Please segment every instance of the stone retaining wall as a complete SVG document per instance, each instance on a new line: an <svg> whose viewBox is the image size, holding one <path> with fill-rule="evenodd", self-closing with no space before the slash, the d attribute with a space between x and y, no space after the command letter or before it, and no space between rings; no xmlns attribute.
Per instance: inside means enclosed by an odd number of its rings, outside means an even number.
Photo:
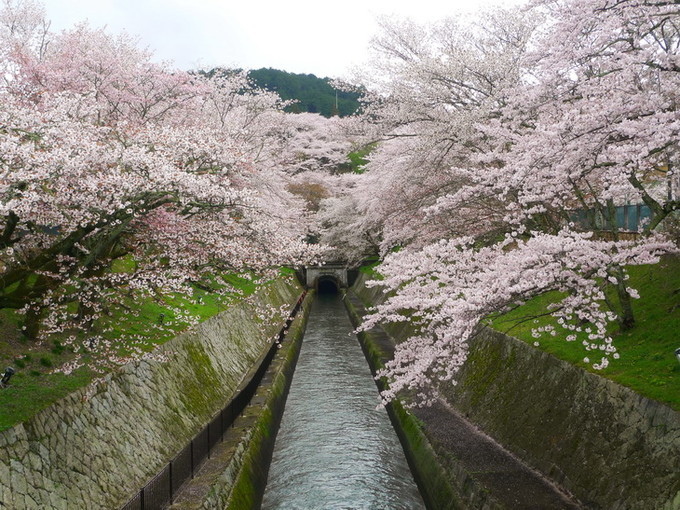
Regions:
<svg viewBox="0 0 680 510"><path fill-rule="evenodd" d="M84 388L70 395L21 424L0 433L0 507L15 510L52 508L61 510L119 508L154 475L228 402L239 383L252 365L269 346L269 341L283 324L272 325L262 334L254 305L241 302L158 348L172 356L169 362L143 361L134 362L107 376L92 395ZM302 289L291 280L278 280L257 292L255 301L277 307L288 304L292 309Z"/></svg>
<svg viewBox="0 0 680 510"><path fill-rule="evenodd" d="M613 510L680 509L680 414L667 406L644 397L627 388L594 374L584 371L516 339L491 330L487 330L470 345L469 359L457 378L460 384L443 389L447 401L498 442L575 495L587 508ZM353 288L364 302L378 304L384 297L380 288L367 289L364 285L367 276L362 275ZM407 325L387 325L386 329L399 342L409 334Z"/></svg>
<svg viewBox="0 0 680 510"><path fill-rule="evenodd" d="M458 387L450 386L446 392L447 399L488 434L578 497L587 508L614 510L680 509L680 413L600 376L584 371L513 338L487 329L472 345L468 361L460 374Z"/></svg>
<svg viewBox="0 0 680 510"><path fill-rule="evenodd" d="M230 479L231 469L225 470L219 483L215 484L209 495L202 503L200 510L259 510L265 490L276 438L285 407L286 401L301 348L306 326L307 320L314 296L312 291L307 296L297 317L290 328L281 350L270 367L272 374L271 383L261 385L255 398L261 403L253 405L254 425L250 427L239 445L240 456L235 455L231 467L235 473L231 483L223 483Z"/></svg>

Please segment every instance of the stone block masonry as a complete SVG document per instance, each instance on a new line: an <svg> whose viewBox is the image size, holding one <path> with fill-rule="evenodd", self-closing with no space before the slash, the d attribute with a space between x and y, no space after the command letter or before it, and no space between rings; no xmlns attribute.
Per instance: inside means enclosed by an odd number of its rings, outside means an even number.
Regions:
<svg viewBox="0 0 680 510"><path fill-rule="evenodd" d="M472 343L468 360L458 378L459 386L445 389L446 399L468 418L509 449L578 497L586 508L601 510L680 510L680 414L665 405L642 396L629 389L597 375L582 370L513 338L491 330L486 330Z"/></svg>
<svg viewBox="0 0 680 510"><path fill-rule="evenodd" d="M0 433L0 507L14 510L53 509L118 509L172 458L230 399L241 380L261 354L269 348L270 341L283 324L273 324L263 332L254 305L241 302L158 348L172 356L169 362L141 361L128 364L110 375L92 391L85 388L75 392L21 424ZM278 280L258 291L253 301L276 307L287 305L292 309L302 289L290 280Z"/></svg>
<svg viewBox="0 0 680 510"><path fill-rule="evenodd" d="M279 425L302 343L308 314L313 300L313 293L309 293L287 334L248 407L229 431L223 443L219 444L212 456L190 482L186 483L170 510L255 510L260 508Z"/></svg>

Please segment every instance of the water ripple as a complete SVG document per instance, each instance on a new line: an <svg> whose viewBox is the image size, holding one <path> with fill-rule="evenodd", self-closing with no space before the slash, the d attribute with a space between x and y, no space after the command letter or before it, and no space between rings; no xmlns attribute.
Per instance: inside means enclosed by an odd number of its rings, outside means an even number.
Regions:
<svg viewBox="0 0 680 510"><path fill-rule="evenodd" d="M291 510L409 510L425 509L399 443L385 409L375 409L379 401L377 390L356 338L351 334L352 328L343 305L339 299L319 295L314 304L277 439L262 507L266 510L280 509Z"/></svg>

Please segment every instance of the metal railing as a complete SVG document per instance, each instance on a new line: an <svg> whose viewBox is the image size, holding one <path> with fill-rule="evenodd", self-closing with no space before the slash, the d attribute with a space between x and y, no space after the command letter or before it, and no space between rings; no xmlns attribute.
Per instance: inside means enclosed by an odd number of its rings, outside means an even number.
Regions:
<svg viewBox="0 0 680 510"><path fill-rule="evenodd" d="M278 343L283 340L293 320L299 311L307 292L304 290L278 335L278 341L273 343L250 380L242 387L225 407L156 475L131 499L120 510L161 510L172 504L175 496L183 484L189 479L193 477L205 460L209 458L214 447L223 440L224 434L230 427L247 406L254 395L278 349Z"/></svg>

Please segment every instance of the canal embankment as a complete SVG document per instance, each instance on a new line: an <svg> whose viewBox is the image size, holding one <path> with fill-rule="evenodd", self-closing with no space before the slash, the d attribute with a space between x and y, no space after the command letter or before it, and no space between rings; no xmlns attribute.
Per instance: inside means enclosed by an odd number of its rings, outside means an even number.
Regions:
<svg viewBox="0 0 680 510"><path fill-rule="evenodd" d="M486 330L471 342L468 360L457 377L458 384L443 387L443 400L432 408L414 410L412 414L432 449L449 485L459 493L476 492L487 495L489 502L470 503L459 508L493 508L490 496L496 491L497 504L504 504L504 492L514 497L514 492L495 486L506 478L514 484L512 471L506 476L477 465L475 452L470 453L468 467L464 467L466 451L456 452L453 448L465 440L455 436L467 423L541 475L574 496L584 508L603 510L640 510L655 509L676 510L680 508L680 479L677 460L680 456L680 414L661 403L646 398L625 387L569 364L513 338L491 330ZM366 275L362 274L348 295L356 310L380 303L384 296L380 287L365 287ZM387 326L381 357L388 359L395 343L404 340L410 333L408 323ZM547 506L522 506L518 503L510 503L500 508L551 508ZM429 493L438 494L440 490L433 487Z"/></svg>
<svg viewBox="0 0 680 510"><path fill-rule="evenodd" d="M292 309L302 292L301 286L291 278L276 280L262 288L250 299L237 303L225 311L161 346L156 352L168 360L141 359L105 376L98 384L75 392L24 422L0 433L0 508L27 510L48 508L60 510L101 508L118 509L158 473L228 404L250 370L270 347L286 320L268 323L260 319L261 309Z"/></svg>
<svg viewBox="0 0 680 510"><path fill-rule="evenodd" d="M440 401L427 408L406 409L402 401L394 400L386 406L427 505L430 510L494 510L509 509L544 510L576 510L581 506L490 438L482 433L444 402ZM396 342L380 326L359 334L364 351L374 373L393 357ZM359 325L367 310L356 294L350 291L345 298L346 305L355 324ZM381 379L376 382L381 390L387 388L387 380Z"/></svg>
<svg viewBox="0 0 680 510"><path fill-rule="evenodd" d="M170 510L243 510L259 508L265 487L273 449L294 371L297 363L309 313L315 294L311 292L305 296L300 311L290 326L248 406L238 418L197 474L182 488Z"/></svg>

